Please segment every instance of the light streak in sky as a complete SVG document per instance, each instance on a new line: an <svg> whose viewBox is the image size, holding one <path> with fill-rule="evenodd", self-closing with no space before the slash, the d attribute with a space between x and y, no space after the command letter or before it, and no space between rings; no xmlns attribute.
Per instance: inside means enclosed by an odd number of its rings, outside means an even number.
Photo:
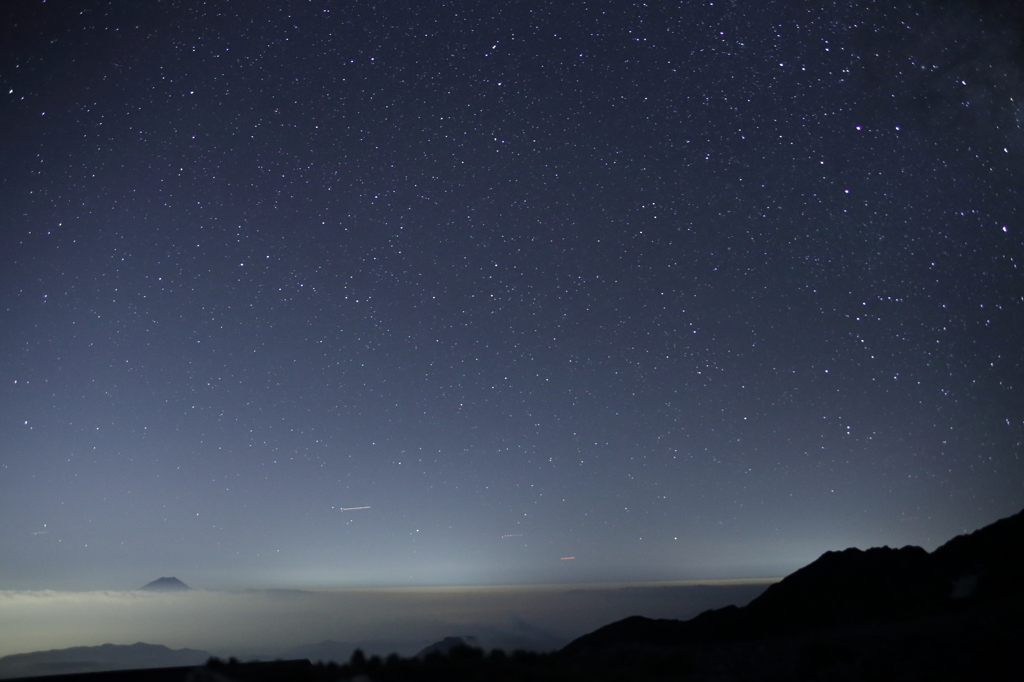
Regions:
<svg viewBox="0 0 1024 682"><path fill-rule="evenodd" d="M339 510L343 512L346 511L350 511L367 509L372 508L369 506L358 506L360 507L342 508Z"/></svg>
<svg viewBox="0 0 1024 682"><path fill-rule="evenodd" d="M571 556L567 557L563 557L559 560L574 560L575 558L574 556Z"/></svg>

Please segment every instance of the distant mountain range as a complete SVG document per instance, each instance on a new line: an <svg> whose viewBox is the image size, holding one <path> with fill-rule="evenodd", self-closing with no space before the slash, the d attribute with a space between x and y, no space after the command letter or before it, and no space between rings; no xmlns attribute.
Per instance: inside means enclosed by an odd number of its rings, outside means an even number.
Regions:
<svg viewBox="0 0 1024 682"><path fill-rule="evenodd" d="M85 646L54 650L9 655L0 657L0 678L58 675L91 672L204 665L211 656L209 652L191 649L171 649L165 646L139 642L131 645L106 644L99 646Z"/></svg>

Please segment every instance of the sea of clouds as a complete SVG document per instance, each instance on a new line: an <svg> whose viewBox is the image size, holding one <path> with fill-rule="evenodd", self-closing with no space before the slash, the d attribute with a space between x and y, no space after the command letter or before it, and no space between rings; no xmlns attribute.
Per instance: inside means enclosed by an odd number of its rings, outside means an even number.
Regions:
<svg viewBox="0 0 1024 682"><path fill-rule="evenodd" d="M192 591L175 593L136 591L0 591L0 655L71 647L144 642L176 648L202 649L220 656L274 656L289 649L327 640L361 643L372 652L412 655L423 646L449 635L475 636L484 648L549 650L604 625L635 614L655 618L690 618L707 609L748 603L769 585L764 581L729 581L714 583L673 583L636 585L465 587L422 587L315 590Z"/></svg>

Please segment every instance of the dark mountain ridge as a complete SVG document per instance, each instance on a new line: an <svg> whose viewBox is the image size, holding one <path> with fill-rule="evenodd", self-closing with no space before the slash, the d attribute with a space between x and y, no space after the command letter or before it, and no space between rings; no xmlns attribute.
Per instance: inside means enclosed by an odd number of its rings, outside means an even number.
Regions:
<svg viewBox="0 0 1024 682"><path fill-rule="evenodd" d="M980 609L990 602L1018 603L1024 595L1024 511L966 535L957 536L931 553L919 547L857 549L829 552L773 585L742 609L734 606L705 612L688 621L656 620L635 616L607 625L568 644L560 653L568 656L599 652L618 648L671 647L798 635L825 630L902 623Z"/></svg>

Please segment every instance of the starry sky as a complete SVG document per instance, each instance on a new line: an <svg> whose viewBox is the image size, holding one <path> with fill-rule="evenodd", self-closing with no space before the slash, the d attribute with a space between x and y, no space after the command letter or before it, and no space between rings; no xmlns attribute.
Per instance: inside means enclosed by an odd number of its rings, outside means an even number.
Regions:
<svg viewBox="0 0 1024 682"><path fill-rule="evenodd" d="M504 2L127 2L19 0L0 13L0 589L132 589L165 574L209 588L535 584L777 576L841 547L916 544L929 548L1024 507L1024 66L1021 10L1009 2L516 1Z"/></svg>

